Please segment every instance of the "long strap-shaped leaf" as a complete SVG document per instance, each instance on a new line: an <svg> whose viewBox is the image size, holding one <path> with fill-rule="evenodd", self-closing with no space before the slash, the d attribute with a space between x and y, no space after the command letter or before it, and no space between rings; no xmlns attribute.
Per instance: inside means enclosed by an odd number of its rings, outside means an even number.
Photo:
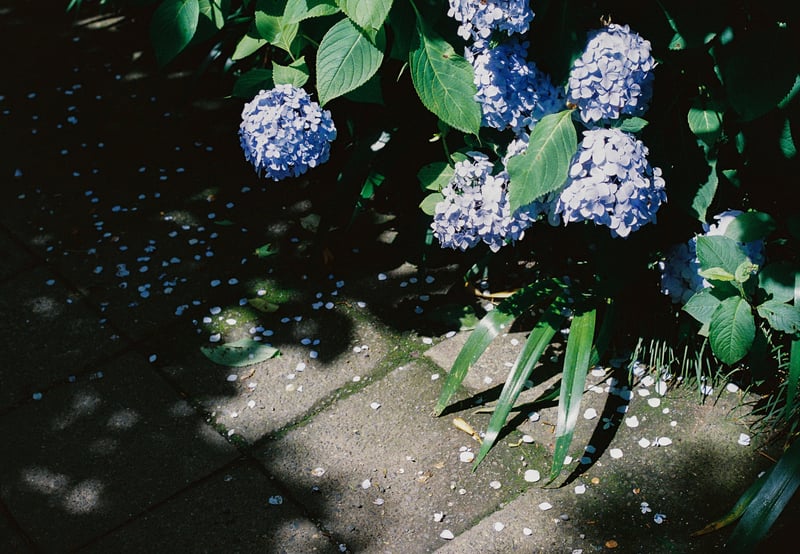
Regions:
<svg viewBox="0 0 800 554"><path fill-rule="evenodd" d="M798 385L800 382L800 339L796 338L791 343L790 351L789 370L786 391L787 396L784 414L784 418L788 420L794 407L798 391ZM795 275L794 297L793 301L795 306L800 306L800 274Z"/></svg>
<svg viewBox="0 0 800 554"><path fill-rule="evenodd" d="M591 359L596 317L595 308L576 314L572 319L562 372L556 432L556 438L553 463L550 474L550 483L558 476L563 466L567 451L571 443L578 417L587 374Z"/></svg>
<svg viewBox="0 0 800 554"><path fill-rule="evenodd" d="M447 405L450 399L464 379L469 369L483 353L491 342L505 326L510 324L518 316L543 299L551 295L563 285L554 279L530 284L519 290L499 304L496 308L483 317L477 326L470 335L459 353L445 381L434 411L434 415L440 415Z"/></svg>
<svg viewBox="0 0 800 554"><path fill-rule="evenodd" d="M751 503L763 486L772 468L770 469L754 481L750 486L740 497L730 511L720 518L708 524L701 529L692 533L691 536L701 536L718 530L734 522L739 519Z"/></svg>
<svg viewBox="0 0 800 554"><path fill-rule="evenodd" d="M473 467L474 471L493 445L506 421L507 417L539 359L556 332L560 329L566 318L563 312L565 305L563 298L559 296L550 305L536 324L530 334L523 349L511 370L502 390L495 410L491 418L480 450L477 455Z"/></svg>
<svg viewBox="0 0 800 554"><path fill-rule="evenodd" d="M755 546L767 533L800 484L800 439L797 439L783 455L778 462L772 469L763 485L751 502L728 540L732 553L745 553L752 552Z"/></svg>

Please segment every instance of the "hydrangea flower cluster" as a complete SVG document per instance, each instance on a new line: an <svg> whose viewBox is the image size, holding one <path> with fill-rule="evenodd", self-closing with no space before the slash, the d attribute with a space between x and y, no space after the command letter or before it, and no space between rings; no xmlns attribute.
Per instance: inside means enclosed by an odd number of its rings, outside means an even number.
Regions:
<svg viewBox="0 0 800 554"><path fill-rule="evenodd" d="M434 235L440 242L442 246L464 251L484 241L494 253L507 242L521 239L525 230L534 221L524 210L511 215L507 196L508 174L504 170L492 176L493 165L485 154L478 152L468 152L468 159L456 163L454 176L442 191L444 199L436 205L434 217L431 227Z"/></svg>
<svg viewBox="0 0 800 554"><path fill-rule="evenodd" d="M657 212L662 202L666 201L665 185L660 168L651 166L647 160L648 148L640 141L617 128L587 130L577 152L572 160L567 180L555 206L555 214L561 214L564 223L587 220L609 227L613 237L626 237L647 223L655 221Z"/></svg>
<svg viewBox="0 0 800 554"><path fill-rule="evenodd" d="M239 131L240 143L246 159L253 165L258 173L277 181L285 178L298 176L328 160L330 151L330 142L336 138L336 130L329 111L320 108L303 89L287 84L281 84L270 90L263 90L244 106Z"/></svg>
<svg viewBox="0 0 800 554"><path fill-rule="evenodd" d="M481 104L483 116L482 125L500 130L510 128L517 134L533 128L538 121L546 115L563 109L565 102L564 94L552 84L549 76L539 70L535 63L526 61L528 44L513 39L491 48L486 40L478 40L472 46L465 49L465 56L474 68L474 81L477 88L476 100Z"/></svg>
<svg viewBox="0 0 800 554"><path fill-rule="evenodd" d="M652 96L653 69L656 64L651 54L649 41L643 39L626 25L609 24L606 28L593 32L581 57L575 60L569 76L568 89L568 100L578 106L583 123L589 124L611 119L618 119L621 114L640 115L645 112Z"/></svg>
<svg viewBox="0 0 800 554"><path fill-rule="evenodd" d="M693 237L686 243L677 245L671 249L666 258L658 264L661 271L661 290L664 295L669 295L673 303L685 304L695 293L710 286L710 283L699 275L700 266L696 252L697 238ZM730 223L743 212L736 210L728 210L714 216L715 224L703 224L704 236L720 236L724 235ZM759 240L740 244L747 256L755 265L763 266L765 259L763 240Z"/></svg>
<svg viewBox="0 0 800 554"><path fill-rule="evenodd" d="M508 35L527 32L530 23L534 16L528 0L449 0L448 16L459 22L458 35L467 40L488 39L494 30L505 31Z"/></svg>

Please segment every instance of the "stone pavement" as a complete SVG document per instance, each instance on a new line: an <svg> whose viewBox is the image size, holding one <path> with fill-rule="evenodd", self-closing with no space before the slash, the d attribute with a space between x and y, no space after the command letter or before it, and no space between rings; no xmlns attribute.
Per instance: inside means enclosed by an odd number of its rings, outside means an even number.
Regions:
<svg viewBox="0 0 800 554"><path fill-rule="evenodd" d="M228 91L204 85L203 95L188 95L194 76L183 71L155 74L145 43L146 21L82 14L77 18L19 1L1 9L4 64L0 86L0 258L0 329L3 339L0 373L0 551L5 552L587 552L705 552L719 549L727 532L692 540L688 535L725 511L769 460L737 441L746 428L730 412L742 400L739 392L723 392L703 404L696 393L682 388L663 397L648 375L627 387L596 371L576 437L564 487L541 488L530 470L546 475L553 444L554 406L529 403L555 380L547 367L505 436L476 471L460 459L479 445L450 422L457 415L484 430L489 416L475 410L495 396L526 335L522 328L501 336L474 368L446 417L430 417L444 376L468 333L433 325L427 315L443 311L461 274L451 260L423 267L397 238L399 223L388 218L336 239L332 268L319 263L314 240L318 213L312 181L270 184L258 180L242 158L235 135L240 103L221 99ZM275 347L281 355L246 365L216 363L203 353L238 340Z"/></svg>

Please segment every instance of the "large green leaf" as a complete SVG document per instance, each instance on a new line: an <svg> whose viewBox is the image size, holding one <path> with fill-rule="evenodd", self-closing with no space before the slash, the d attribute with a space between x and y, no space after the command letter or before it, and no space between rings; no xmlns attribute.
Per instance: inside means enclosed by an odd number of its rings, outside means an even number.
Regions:
<svg viewBox="0 0 800 554"><path fill-rule="evenodd" d="M736 295L723 300L711 316L709 338L713 353L723 362L730 365L742 359L749 351L755 337L755 323L751 307L746 300Z"/></svg>
<svg viewBox="0 0 800 554"><path fill-rule="evenodd" d="M692 201L691 208L694 216L701 222L705 223L707 219L707 212L713 201L719 184L719 176L717 170L717 158L709 158L708 162L710 170L707 180L698 189Z"/></svg>
<svg viewBox="0 0 800 554"><path fill-rule="evenodd" d="M481 108L474 98L477 92L473 79L474 75L473 68L467 60L457 54L451 45L431 30L419 16L417 20L416 32L413 36L409 58L413 85L424 106L448 125L465 133L479 134L481 121Z"/></svg>
<svg viewBox="0 0 800 554"><path fill-rule="evenodd" d="M735 275L737 268L748 259L736 240L723 236L699 236L697 239L697 256L702 270L708 270L716 268L721 268L731 275Z"/></svg>
<svg viewBox="0 0 800 554"><path fill-rule="evenodd" d="M345 14L359 26L366 29L379 29L383 24L387 17L392 6L392 0L336 0L336 2Z"/></svg>
<svg viewBox="0 0 800 554"><path fill-rule="evenodd" d="M200 6L198 0L166 0L158 6L153 15L150 26L150 34L158 64L162 66L168 63L190 43L196 31L200 14Z"/></svg>
<svg viewBox="0 0 800 554"><path fill-rule="evenodd" d="M795 297L797 287L795 284L796 279L800 277L800 267L796 264L786 261L779 261L765 266L758 274L759 285L765 292L770 299L781 302L791 302ZM800 305L797 300L794 305Z"/></svg>
<svg viewBox="0 0 800 554"><path fill-rule="evenodd" d="M237 341L216 346L201 347L201 352L208 358L215 363L222 365L233 367L241 367L250 365L261 362L279 355L279 351L275 348L246 337Z"/></svg>
<svg viewBox="0 0 800 554"><path fill-rule="evenodd" d="M509 190L509 201L511 213L549 193L558 190L566 181L571 160L576 151L577 139L575 128L571 118L572 110L566 110L558 113L546 116L536 124L531 134L528 146L525 153L511 158L508 163L508 171L510 179Z"/></svg>
<svg viewBox="0 0 800 554"><path fill-rule="evenodd" d="M434 415L439 415L446 407L450 399L462 383L469 369L484 352L494 338L520 315L542 300L554 294L562 286L557 280L544 280L527 285L507 298L485 316L481 320L461 349L445 381L434 411Z"/></svg>
<svg viewBox="0 0 800 554"><path fill-rule="evenodd" d="M342 19L331 27L324 36L317 51L316 70L317 88L320 104L323 105L333 99L357 88L368 80L376 73L383 60L385 44L385 33L382 29L372 37L357 27L350 19Z"/></svg>
<svg viewBox="0 0 800 554"><path fill-rule="evenodd" d="M263 89L270 89L274 87L272 71L267 69L255 68L241 75L234 84L233 91L233 96L250 100Z"/></svg>
<svg viewBox="0 0 800 554"><path fill-rule="evenodd" d="M760 316L766 319L772 329L789 334L795 334L800 332L800 307L773 300L769 300L756 307L757 311Z"/></svg>
<svg viewBox="0 0 800 554"><path fill-rule="evenodd" d="M334 0L288 0L283 13L283 17L287 23L297 23L310 18L332 15L340 11Z"/></svg>
<svg viewBox="0 0 800 554"><path fill-rule="evenodd" d="M571 323L565 355L561 383L556 431L556 440L553 461L550 474L551 482L558 476L563 466L573 435L580 411L580 406L591 357L596 316L596 310L592 309L575 315Z"/></svg>
<svg viewBox="0 0 800 554"><path fill-rule="evenodd" d="M711 318L714 312L720 304L720 300L715 294L713 288L704 288L693 295L682 308L685 311L699 322L704 325L710 324Z"/></svg>
<svg viewBox="0 0 800 554"><path fill-rule="evenodd" d="M445 162L442 161L438 162L433 162L422 167L417 174L417 177L423 190L439 192L447 185L454 175L454 170L452 166Z"/></svg>
<svg viewBox="0 0 800 554"><path fill-rule="evenodd" d="M259 35L269 43L285 51L292 55L292 45L299 31L299 24L295 23L289 22L282 16L273 15L264 11L257 10L255 14L255 25Z"/></svg>
<svg viewBox="0 0 800 554"><path fill-rule="evenodd" d="M252 54L267 44L269 43L259 36L257 30L254 28L243 36L238 42L234 52L230 58L234 61L243 59Z"/></svg>
<svg viewBox="0 0 800 554"><path fill-rule="evenodd" d="M722 132L722 112L707 106L697 99L689 110L687 117L688 123L691 131L709 147L713 146L719 138Z"/></svg>
<svg viewBox="0 0 800 554"><path fill-rule="evenodd" d="M562 298L557 297L548 307L540 317L528 337L527 341L510 371L489 423L479 451L474 462L473 469L477 468L495 442L501 431L513 406L539 360L555 334L559 331L566 319L564 312L565 304Z"/></svg>
<svg viewBox="0 0 800 554"><path fill-rule="evenodd" d="M769 473L760 489L751 502L728 540L729 552L736 554L753 552L757 543L763 539L783 509L794 494L800 484L800 438L792 444Z"/></svg>
<svg viewBox="0 0 800 554"><path fill-rule="evenodd" d="M302 87L308 81L309 75L309 70L304 57L301 57L294 61L288 66L281 65L273 61L273 79L275 84L290 84L296 87Z"/></svg>
<svg viewBox="0 0 800 554"><path fill-rule="evenodd" d="M724 236L728 237L738 242L745 243L762 239L775 230L776 224L773 218L768 214L762 212L750 211L741 214L734 218L728 225L725 230Z"/></svg>

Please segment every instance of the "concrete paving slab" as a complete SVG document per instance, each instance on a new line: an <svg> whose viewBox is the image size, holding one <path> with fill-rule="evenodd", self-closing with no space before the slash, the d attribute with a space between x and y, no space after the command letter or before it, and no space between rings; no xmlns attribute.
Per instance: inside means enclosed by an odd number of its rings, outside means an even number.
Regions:
<svg viewBox="0 0 800 554"><path fill-rule="evenodd" d="M0 388L0 410L30 397L33 393L45 390L56 383L66 382L69 376L89 371L93 363L125 347L125 341L116 335L115 331L101 324L99 315L90 310L83 298L69 289L53 274L42 266L24 272L4 282L0 290L0 311L4 316L0 321L0 332L6 345L2 370L4 386Z"/></svg>
<svg viewBox="0 0 800 554"><path fill-rule="evenodd" d="M327 528L340 537L353 552L427 552L444 543L439 534L448 529L459 534L530 486L523 478L525 457L519 449L503 449L486 461L477 473L471 472L471 464L459 460L463 451L475 452L478 446L473 438L452 426L450 417L434 419L430 414L440 387L431 378L436 369L422 359L396 369L381 380L334 404L304 425L293 429L277 440L260 447L257 454L269 472L288 486L294 496Z"/></svg>
<svg viewBox="0 0 800 554"><path fill-rule="evenodd" d="M0 430L14 455L0 457L0 496L13 516L42 550L50 552L70 550L98 536L236 458L239 453L207 425L187 403L138 354L127 354L108 363L91 379L84 379L46 391L40 400L31 402L0 417Z"/></svg>
<svg viewBox="0 0 800 554"><path fill-rule="evenodd" d="M301 508L283 495L282 490L251 462L243 462L227 467L80 550L80 552L114 553L138 553L152 551L154 544L168 545L170 551L200 553L236 552L313 553L329 553L340 552L337 544L303 515Z"/></svg>
<svg viewBox="0 0 800 554"><path fill-rule="evenodd" d="M340 297L335 308L315 310L298 306L296 310L261 315L259 322L239 320L233 325L225 325L224 318L234 315L223 311L213 316L214 325L220 317L224 328L220 342L209 342L209 332L216 332L216 325L199 336L193 327L181 324L165 340L156 342L152 346L165 373L188 395L200 403L221 432L237 436L251 443L300 421L329 402L334 395L347 393L347 389L360 388L376 376L388 371L387 364L397 357L408 357L408 353L398 346L407 344L376 323L358 306L347 306ZM248 336L257 336L281 351L278 357L243 367L229 367L213 363L201 352L201 348L215 347ZM248 333L256 326L263 330L257 333Z"/></svg>

